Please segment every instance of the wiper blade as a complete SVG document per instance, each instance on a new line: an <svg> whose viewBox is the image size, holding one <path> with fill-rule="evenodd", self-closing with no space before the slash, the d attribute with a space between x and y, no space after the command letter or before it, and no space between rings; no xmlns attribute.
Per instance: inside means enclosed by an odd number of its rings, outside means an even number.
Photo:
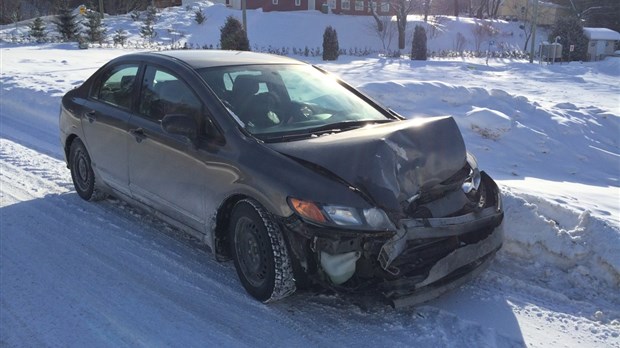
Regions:
<svg viewBox="0 0 620 348"><path fill-rule="evenodd" d="M306 132L310 134L318 134L326 132L335 131L343 131L351 129L358 128L368 125L372 124L379 123L393 122L394 120L387 119L385 120L355 120L343 121L324 125L308 129Z"/></svg>
<svg viewBox="0 0 620 348"><path fill-rule="evenodd" d="M339 132L362 127L367 125L391 122L396 120L387 119L385 120L353 120L338 122L311 128L300 131L275 133L254 134L254 136L265 142L270 142L291 141L308 138L313 136L317 136L326 133Z"/></svg>
<svg viewBox="0 0 620 348"><path fill-rule="evenodd" d="M288 134L268 134L264 135L260 134L256 135L255 136L265 142L269 143L273 142L290 141L308 138L312 135L308 133L290 133Z"/></svg>

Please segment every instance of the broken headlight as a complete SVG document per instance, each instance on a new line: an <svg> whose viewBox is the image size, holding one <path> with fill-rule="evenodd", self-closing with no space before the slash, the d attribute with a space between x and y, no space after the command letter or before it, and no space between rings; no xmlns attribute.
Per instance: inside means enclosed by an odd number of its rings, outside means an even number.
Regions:
<svg viewBox="0 0 620 348"><path fill-rule="evenodd" d="M316 223L339 226L375 230L393 230L395 228L385 212L378 208L361 209L352 207L333 205L323 205L316 203L293 198L289 198L289 204L293 210L303 218Z"/></svg>
<svg viewBox="0 0 620 348"><path fill-rule="evenodd" d="M476 158L468 152L467 155L467 162L470 168L470 172L464 183L462 185L462 190L466 193L468 193L479 188L481 180L481 176Z"/></svg>

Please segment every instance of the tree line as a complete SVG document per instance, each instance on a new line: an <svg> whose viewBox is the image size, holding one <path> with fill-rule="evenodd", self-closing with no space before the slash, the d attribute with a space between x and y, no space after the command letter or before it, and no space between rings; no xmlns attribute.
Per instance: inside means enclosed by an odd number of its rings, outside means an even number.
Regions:
<svg viewBox="0 0 620 348"><path fill-rule="evenodd" d="M58 15L64 7L74 9L81 5L85 4L89 7L94 8L98 6L98 0L85 1L83 0L0 0L0 24L7 24L42 16ZM152 0L104 0L104 12L111 15L124 14L137 10L142 11L152 4Z"/></svg>

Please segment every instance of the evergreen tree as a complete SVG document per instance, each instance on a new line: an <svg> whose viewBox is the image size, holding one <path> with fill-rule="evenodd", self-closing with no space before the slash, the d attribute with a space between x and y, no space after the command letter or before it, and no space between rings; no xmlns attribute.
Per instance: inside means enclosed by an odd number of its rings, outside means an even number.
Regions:
<svg viewBox="0 0 620 348"><path fill-rule="evenodd" d="M114 34L113 37L113 41L115 45L119 45L124 46L127 40L128 36L126 31L122 29L117 29Z"/></svg>
<svg viewBox="0 0 620 348"><path fill-rule="evenodd" d="M427 60L427 40L425 28L419 25L415 26L412 44L411 59L414 60Z"/></svg>
<svg viewBox="0 0 620 348"><path fill-rule="evenodd" d="M107 30L102 22L100 13L96 11L91 10L86 13L87 22L85 31L87 36L87 40L92 43L96 42L101 43L104 41Z"/></svg>
<svg viewBox="0 0 620 348"><path fill-rule="evenodd" d="M149 6L146 11L146 17L140 30L140 36L149 41L150 42L158 35L154 28L154 25L157 20L157 13L155 7Z"/></svg>
<svg viewBox="0 0 620 348"><path fill-rule="evenodd" d="M205 22L206 18L201 8L198 8L198 10L196 10L194 14L195 14L194 21L195 19L196 23L200 25L201 24Z"/></svg>
<svg viewBox="0 0 620 348"><path fill-rule="evenodd" d="M77 15L72 14L72 11L65 5L59 9L59 13L56 18L53 22L56 26L57 30L61 36L63 41L75 41L78 39L78 35L79 31L78 24L76 20Z"/></svg>
<svg viewBox="0 0 620 348"><path fill-rule="evenodd" d="M583 32L583 28L580 19L576 17L568 16L570 17L560 17L552 27L549 37L549 42L555 42L556 36L561 38L557 41L563 46L562 53L562 60L567 61L569 60L569 53L570 55L570 60L586 60L588 39ZM574 52L570 52L570 45L575 45Z"/></svg>
<svg viewBox="0 0 620 348"><path fill-rule="evenodd" d="M324 30L323 41L323 54L322 56L323 60L328 61L337 60L339 53L339 45L336 31L333 27L329 26Z"/></svg>
<svg viewBox="0 0 620 348"><path fill-rule="evenodd" d="M232 16L228 16L224 26L220 28L221 33L220 42L221 49L226 50L232 50L249 51L250 49L249 41L246 33L241 24L237 19Z"/></svg>
<svg viewBox="0 0 620 348"><path fill-rule="evenodd" d="M43 21L40 17L37 17L29 26L30 29L29 34L32 38L34 38L37 42L41 42L45 41L46 37L46 27Z"/></svg>

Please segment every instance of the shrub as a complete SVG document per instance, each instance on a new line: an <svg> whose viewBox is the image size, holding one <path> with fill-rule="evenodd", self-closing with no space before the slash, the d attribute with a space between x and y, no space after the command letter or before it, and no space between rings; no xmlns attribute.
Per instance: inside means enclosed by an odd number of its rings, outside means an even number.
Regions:
<svg viewBox="0 0 620 348"><path fill-rule="evenodd" d="M85 30L88 41L93 43L95 42L102 43L104 40L107 29L106 29L101 20L101 16L99 12L95 11L88 11L86 15L87 20L86 25L86 30Z"/></svg>
<svg viewBox="0 0 620 348"><path fill-rule="evenodd" d="M221 49L226 50L231 50L250 51L250 45L248 40L247 35L240 22L236 18L232 16L228 16L224 26L220 28L221 33L220 42Z"/></svg>
<svg viewBox="0 0 620 348"><path fill-rule="evenodd" d="M42 19L38 17L34 19L34 20L29 26L30 30L29 31L29 35L38 42L42 42L45 41L46 37L46 31L45 33L46 28L44 23Z"/></svg>
<svg viewBox="0 0 620 348"><path fill-rule="evenodd" d="M323 41L323 53L322 57L324 61L330 61L337 60L339 53L339 45L336 31L333 27L329 26L324 30Z"/></svg>
<svg viewBox="0 0 620 348"><path fill-rule="evenodd" d="M124 46L127 40L128 36L126 31L122 29L117 29L114 34L113 37L113 41L115 45L119 45Z"/></svg>
<svg viewBox="0 0 620 348"><path fill-rule="evenodd" d="M140 36L149 41L150 42L158 35L154 28L154 24L157 20L157 13L155 7L149 6L146 11L146 17L140 30Z"/></svg>
<svg viewBox="0 0 620 348"><path fill-rule="evenodd" d="M194 12L194 19L198 25L202 24L205 22L206 18L201 8L197 8L199 9Z"/></svg>
<svg viewBox="0 0 620 348"><path fill-rule="evenodd" d="M78 38L79 29L76 20L77 15L73 15L71 11L68 7L64 6L59 9L59 13L56 18L53 22L56 26L59 33L63 41L76 41Z"/></svg>
<svg viewBox="0 0 620 348"><path fill-rule="evenodd" d="M414 60L427 60L427 40L425 28L419 25L415 26L412 44L411 59Z"/></svg>

